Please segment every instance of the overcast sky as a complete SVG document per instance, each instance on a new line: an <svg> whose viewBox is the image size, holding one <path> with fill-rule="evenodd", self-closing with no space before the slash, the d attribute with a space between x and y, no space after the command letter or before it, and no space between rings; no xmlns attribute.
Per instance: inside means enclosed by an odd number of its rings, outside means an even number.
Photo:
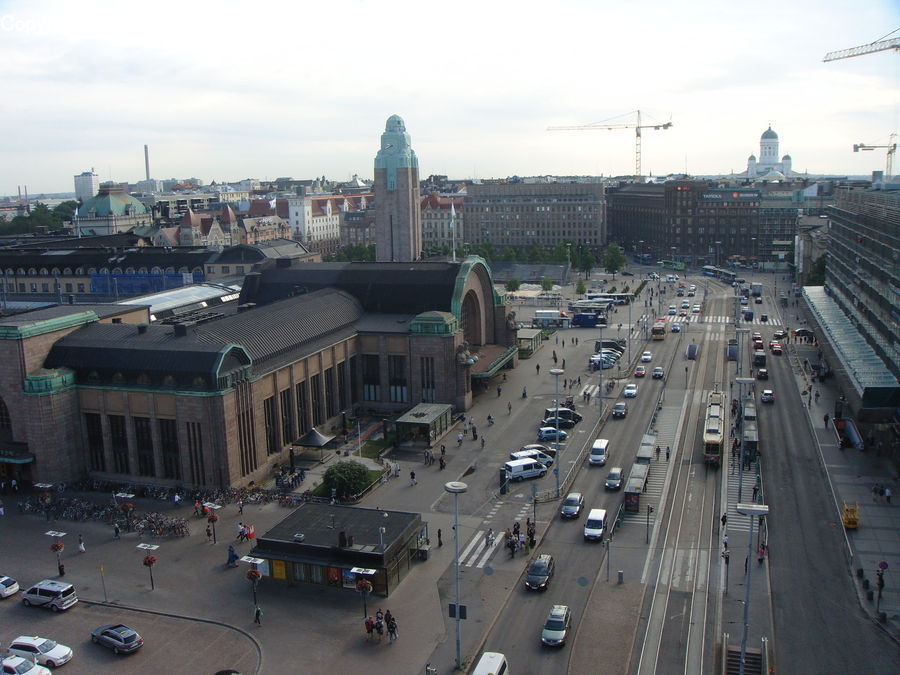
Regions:
<svg viewBox="0 0 900 675"><path fill-rule="evenodd" d="M643 174L743 172L749 154L759 154L759 138L770 122L780 138L780 154L791 154L796 171L861 174L884 168L884 151L853 154L853 143L886 144L898 127L900 55L889 51L823 64L824 53L875 41L900 27L900 4L894 0L724 3L704 1L459 0L447 3L346 0L339 2L153 2L149 3L0 1L0 121L0 194L14 194L21 184L32 194L73 190L72 175L94 167L102 180L135 181L144 177L143 144L149 144L153 178L197 176L206 182L278 177L347 179L354 173L369 179L386 119L395 112L404 118L424 177L435 172L457 178L549 174L631 174L634 170L634 131L546 131L547 126L631 122L630 110L642 109L645 121L674 122L669 130L643 132Z"/></svg>

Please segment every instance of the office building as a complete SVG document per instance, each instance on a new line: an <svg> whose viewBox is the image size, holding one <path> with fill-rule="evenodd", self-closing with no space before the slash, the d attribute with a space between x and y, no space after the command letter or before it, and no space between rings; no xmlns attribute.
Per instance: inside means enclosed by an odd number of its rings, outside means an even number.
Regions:
<svg viewBox="0 0 900 675"><path fill-rule="evenodd" d="M83 203L95 196L99 190L99 176L92 171L86 171L74 176L75 198Z"/></svg>

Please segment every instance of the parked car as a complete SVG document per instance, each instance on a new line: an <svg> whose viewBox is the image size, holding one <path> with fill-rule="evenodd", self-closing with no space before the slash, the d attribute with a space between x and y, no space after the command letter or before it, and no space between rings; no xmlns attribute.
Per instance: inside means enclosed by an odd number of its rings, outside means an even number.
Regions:
<svg viewBox="0 0 900 675"><path fill-rule="evenodd" d="M612 418L626 418L628 411L627 403L623 402L618 402L613 406L612 413Z"/></svg>
<svg viewBox="0 0 900 675"><path fill-rule="evenodd" d="M2 672L6 675L51 675L51 671L47 668L36 664L29 660L20 656L9 656L2 659Z"/></svg>
<svg viewBox="0 0 900 675"><path fill-rule="evenodd" d="M568 606L562 605L553 605L545 622L541 635L541 643L547 646L564 646L571 619L571 614Z"/></svg>
<svg viewBox="0 0 900 675"><path fill-rule="evenodd" d="M623 480L623 469L620 467L614 467L610 469L605 482L605 490L618 490L621 488Z"/></svg>
<svg viewBox="0 0 900 675"><path fill-rule="evenodd" d="M652 379L664 379L664 369L661 367L655 367L652 372Z"/></svg>
<svg viewBox="0 0 900 675"><path fill-rule="evenodd" d="M631 383L626 385L623 391L624 398L637 398L638 386L639 385Z"/></svg>
<svg viewBox="0 0 900 675"><path fill-rule="evenodd" d="M763 390L761 397L761 402L766 403L774 403L775 399L775 395L773 390L765 389L767 390Z"/></svg>
<svg viewBox="0 0 900 675"><path fill-rule="evenodd" d="M563 518L577 518L582 510L584 503L584 498L581 492L571 492L566 497L561 506L560 513Z"/></svg>
<svg viewBox="0 0 900 675"><path fill-rule="evenodd" d="M55 668L64 664L71 660L73 653L72 649L47 638L36 636L21 636L9 643L8 652L12 655L16 655L30 660L38 664Z"/></svg>
<svg viewBox="0 0 900 675"><path fill-rule="evenodd" d="M524 583L526 587L535 590L546 590L553 575L555 567L553 557L548 554L541 554L531 562L527 570Z"/></svg>
<svg viewBox="0 0 900 675"><path fill-rule="evenodd" d="M562 429L568 429L575 426L575 422L571 419L560 417L559 418L553 417L544 419L540 424L541 427L558 427Z"/></svg>
<svg viewBox="0 0 900 675"><path fill-rule="evenodd" d="M144 642L143 638L133 629L123 624L111 624L98 627L91 634L91 639L94 643L99 644L110 649L116 654L123 653L131 653L143 646Z"/></svg>
<svg viewBox="0 0 900 675"><path fill-rule="evenodd" d="M11 577L0 575L0 598L10 597L19 591L19 586L16 580L11 578Z"/></svg>
<svg viewBox="0 0 900 675"><path fill-rule="evenodd" d="M538 430L538 436L539 440L557 440L557 429L554 427L543 427ZM560 429L558 433L558 440L565 441L568 435L566 431Z"/></svg>
<svg viewBox="0 0 900 675"><path fill-rule="evenodd" d="M555 448L547 445L534 443L535 444L526 444L519 449L520 452L537 451L549 456L555 459L557 452Z"/></svg>

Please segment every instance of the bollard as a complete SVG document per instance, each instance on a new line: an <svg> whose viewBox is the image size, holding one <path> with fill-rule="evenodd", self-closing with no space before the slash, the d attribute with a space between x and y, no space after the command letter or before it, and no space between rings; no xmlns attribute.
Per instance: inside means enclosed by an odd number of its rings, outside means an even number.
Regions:
<svg viewBox="0 0 900 675"><path fill-rule="evenodd" d="M857 578L863 578L864 576L864 569L862 568L857 568L856 573Z"/></svg>
<svg viewBox="0 0 900 675"><path fill-rule="evenodd" d="M617 583L620 585L624 583L624 571L620 570L617 573Z"/></svg>
<svg viewBox="0 0 900 675"><path fill-rule="evenodd" d="M65 565L59 562L58 566L58 570L59 576L64 576L65 574Z"/></svg>
<svg viewBox="0 0 900 675"><path fill-rule="evenodd" d="M862 584L864 590L868 590L870 585L869 579L863 579Z"/></svg>
<svg viewBox="0 0 900 675"><path fill-rule="evenodd" d="M871 602L874 598L874 594L873 590L867 590L866 594L867 600Z"/></svg>
<svg viewBox="0 0 900 675"><path fill-rule="evenodd" d="M878 619L880 623L885 623L887 618L886 612L882 611L878 613Z"/></svg>

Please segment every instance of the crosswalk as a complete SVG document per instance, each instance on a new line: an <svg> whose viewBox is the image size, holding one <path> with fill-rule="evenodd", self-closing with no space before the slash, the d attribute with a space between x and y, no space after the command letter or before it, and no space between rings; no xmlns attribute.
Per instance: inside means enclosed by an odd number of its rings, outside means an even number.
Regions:
<svg viewBox="0 0 900 675"><path fill-rule="evenodd" d="M670 323L692 323L733 324L735 320L735 316L710 316L709 315L692 315L685 317L672 318ZM742 317L739 322L743 324L771 326L778 325L778 322L768 321L764 322L760 320L759 316L755 316L751 321L744 321Z"/></svg>
<svg viewBox="0 0 900 675"><path fill-rule="evenodd" d="M735 531L748 532L751 526L751 519L744 515L737 513L736 506L739 502L748 503L753 501L754 494L753 490L757 483L757 475L754 463L751 469L740 471L738 466L732 466L730 460L721 469L728 472L727 481L727 500L728 504L727 513L728 517L727 522L728 528Z"/></svg>
<svg viewBox="0 0 900 675"><path fill-rule="evenodd" d="M460 553L460 564L467 567L483 568L488 561L498 548L503 542L503 532L489 532L489 530L478 530Z"/></svg>

